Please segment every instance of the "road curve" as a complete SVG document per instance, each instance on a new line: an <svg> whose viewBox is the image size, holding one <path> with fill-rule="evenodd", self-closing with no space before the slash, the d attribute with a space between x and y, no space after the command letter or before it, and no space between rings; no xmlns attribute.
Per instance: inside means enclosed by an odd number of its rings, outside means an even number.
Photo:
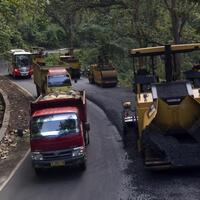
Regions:
<svg viewBox="0 0 200 200"><path fill-rule="evenodd" d="M68 200L92 200L123 199L127 199L126 195L128 194L124 189L125 179L123 169L124 158L124 153L122 149L121 140L115 127L107 119L104 113L98 107L89 102L88 106L89 120L91 124L91 143L87 149L88 155L87 166L87 170L82 173L74 169L52 170L40 177L36 176L31 166L31 162L29 156L24 162L15 175L0 194L0 199L5 200L27 200L25 199L34 200L45 200L43 199L53 200L57 199L62 200L70 199Z"/></svg>
<svg viewBox="0 0 200 200"><path fill-rule="evenodd" d="M94 104L88 101L88 113L91 126L90 136L91 142L87 150L88 154L87 169L85 172L81 173L75 169L51 170L43 175L42 177L37 177L34 172L31 166L30 156L26 159L6 186L0 193L0 199L5 200L12 200L35 199L33 200L46 199L50 200L56 199L63 200L61 199L77 200L81 199L85 200L94 199L100 200L115 199L128 199L129 192L126 190L128 182L124 171L126 167L125 152L124 152L121 138L117 130L108 119L102 110ZM14 80L10 79L30 92L34 95L36 94L34 85L31 79L20 79Z"/></svg>
<svg viewBox="0 0 200 200"><path fill-rule="evenodd" d="M122 196L128 194L130 200L189 200L199 200L200 192L200 173L199 169L173 170L168 171L152 172L144 169L143 163L140 155L136 149L134 138L135 133L132 131L130 135L128 143L125 147L126 154L129 160L127 169L126 166L127 160L124 161L125 165L125 181L131 176L131 184L127 183L121 188L126 188L125 192L119 192L123 198L121 199L127 199L127 196ZM129 99L133 100L134 96L130 90L119 87L113 88L101 88L95 85L90 85L86 79L81 79L74 87L81 89L86 89L87 94L88 98L92 100L96 103L103 108L110 120L117 126L118 130L120 130L121 124L120 113L122 109L121 105L122 99ZM119 141L119 147L120 149L122 144ZM23 80L16 80L19 82L23 82Z"/></svg>

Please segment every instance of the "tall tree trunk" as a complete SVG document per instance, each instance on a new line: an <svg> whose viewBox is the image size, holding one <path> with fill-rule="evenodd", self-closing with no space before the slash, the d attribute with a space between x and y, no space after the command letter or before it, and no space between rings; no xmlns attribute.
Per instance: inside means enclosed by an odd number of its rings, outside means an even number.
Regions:
<svg viewBox="0 0 200 200"><path fill-rule="evenodd" d="M172 30L173 42L176 44L180 44L181 42L181 25L182 21L180 16L178 16L177 9L177 0L171 0L171 6L170 13L172 26ZM174 68L173 73L174 71L173 78L175 80L180 79L181 75L181 56L177 54L176 56L175 54L175 59Z"/></svg>

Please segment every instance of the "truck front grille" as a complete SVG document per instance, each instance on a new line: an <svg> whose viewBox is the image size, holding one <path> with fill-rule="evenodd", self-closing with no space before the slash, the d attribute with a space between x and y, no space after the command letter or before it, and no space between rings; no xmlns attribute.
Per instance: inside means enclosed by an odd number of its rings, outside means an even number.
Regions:
<svg viewBox="0 0 200 200"><path fill-rule="evenodd" d="M57 160L65 159L69 159L72 158L72 149L68 150L62 150L58 151L46 152L42 152L43 159L46 161Z"/></svg>

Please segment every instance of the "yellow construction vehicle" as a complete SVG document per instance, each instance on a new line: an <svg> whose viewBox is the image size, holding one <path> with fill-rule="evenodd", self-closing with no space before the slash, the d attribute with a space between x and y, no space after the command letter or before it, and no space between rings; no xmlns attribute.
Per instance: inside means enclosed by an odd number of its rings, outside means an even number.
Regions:
<svg viewBox="0 0 200 200"><path fill-rule="evenodd" d="M88 73L88 77L89 83L94 84L94 83L99 85L103 87L106 86L111 86L115 87L117 85L118 81L117 76L117 72L113 65L109 63L107 56L103 55L104 56L99 56L98 64L94 64L90 65L89 71Z"/></svg>
<svg viewBox="0 0 200 200"><path fill-rule="evenodd" d="M45 59L44 48L42 47L36 47L38 48L33 48L32 52L33 62L33 63L37 64L41 66L44 66L45 64Z"/></svg>
<svg viewBox="0 0 200 200"><path fill-rule="evenodd" d="M69 49L68 52L63 55L60 55L60 61L68 64L68 68L67 69L71 76L71 78L75 80L80 79L81 73L80 74L81 67L81 63L80 65L79 59L74 56L74 49Z"/></svg>
<svg viewBox="0 0 200 200"><path fill-rule="evenodd" d="M193 87L198 88L200 87L200 61L196 62L193 66L191 70L188 70L184 72L185 76L186 79L190 81L193 85Z"/></svg>
<svg viewBox="0 0 200 200"><path fill-rule="evenodd" d="M168 45L165 46L133 49L129 52L133 57L134 64L133 69L134 73L135 95L135 102L136 112L138 141L137 141L139 150L143 153L145 166L149 168L174 167L183 167L200 166L200 87L195 87L192 83L187 80L176 80L175 75L176 65L175 56L178 54L200 50L200 43L194 44ZM158 82L159 80L156 74L155 61L156 58L162 61L163 59L165 66L165 81L162 76L162 82ZM145 59L149 57L150 68L149 69L136 66L136 61L145 57Z"/></svg>

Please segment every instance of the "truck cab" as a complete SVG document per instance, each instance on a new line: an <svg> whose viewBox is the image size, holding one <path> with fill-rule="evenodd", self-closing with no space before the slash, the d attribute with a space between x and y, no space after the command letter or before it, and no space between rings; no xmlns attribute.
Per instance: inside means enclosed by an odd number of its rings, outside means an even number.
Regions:
<svg viewBox="0 0 200 200"><path fill-rule="evenodd" d="M70 165L78 165L82 171L86 168L86 145L89 144L89 125L87 122L86 113L86 109L85 94L82 90L81 92L76 92L76 94L58 95L48 95L43 97L39 97L36 101L31 104L30 137L30 141L32 157L32 163L34 168L37 173L42 171L40 170L46 168L58 167L62 167Z"/></svg>

